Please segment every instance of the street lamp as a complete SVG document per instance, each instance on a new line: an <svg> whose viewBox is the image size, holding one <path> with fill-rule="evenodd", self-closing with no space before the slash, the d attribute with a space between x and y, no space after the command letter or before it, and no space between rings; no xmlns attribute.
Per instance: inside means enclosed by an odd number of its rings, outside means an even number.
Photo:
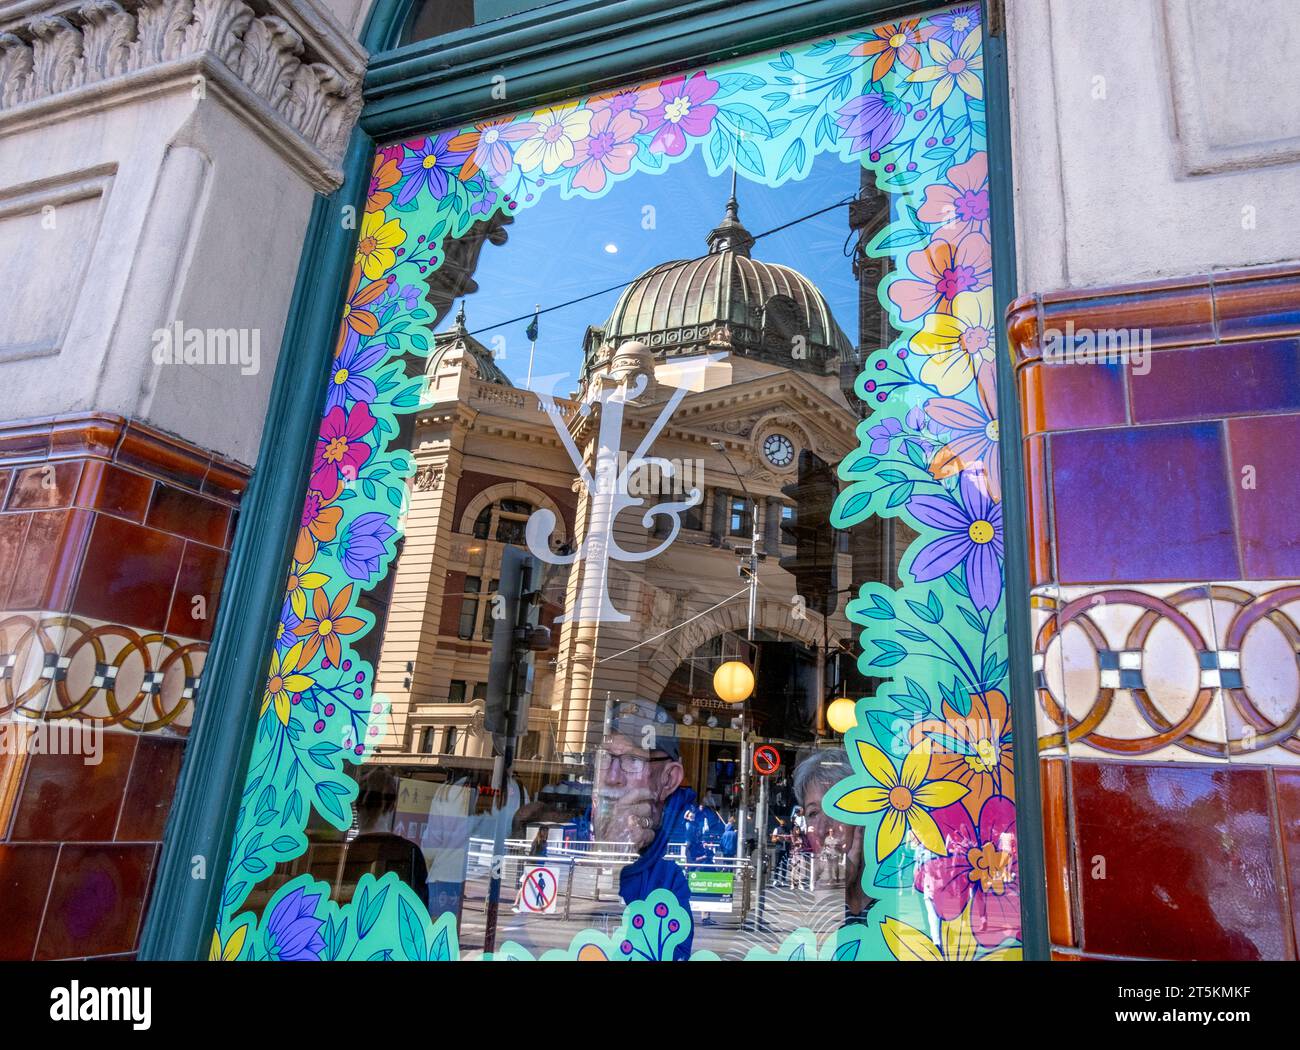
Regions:
<svg viewBox="0 0 1300 1050"><path fill-rule="evenodd" d="M854 727L857 723L855 702L850 698L842 696L833 700L828 707L826 713L826 721L834 731L842 735Z"/></svg>
<svg viewBox="0 0 1300 1050"><path fill-rule="evenodd" d="M758 505L756 500L749 491L742 477L727 453L725 444L721 441L710 441L710 446L722 455L738 483L751 508L751 544L748 557L748 565L741 564L740 573L742 577L748 577L749 590L748 597L747 629L747 639L751 643L754 639L757 608L758 567L760 555L760 543Z"/></svg>
<svg viewBox="0 0 1300 1050"><path fill-rule="evenodd" d="M760 557L760 544L758 503L748 489L721 440L710 441L710 447L721 454L738 483L751 508L751 542L746 565L743 561L739 568L740 576L748 578L747 641L754 642L757 613L758 568ZM729 661L717 669L714 681L719 697L729 703L743 703L753 692L755 680L752 669L738 661ZM738 829L737 852L738 858L744 851L747 831L746 827L749 791L749 760L745 718L742 712L741 731L741 775L742 797ZM762 845L760 826L759 856L756 878L759 887L760 903L759 919L761 923ZM736 700L731 700L723 693L722 688L735 686ZM765 811L765 783L761 791L760 811ZM725 672L726 680L720 688L719 677ZM741 670L747 677L747 683L742 679Z"/></svg>
<svg viewBox="0 0 1300 1050"><path fill-rule="evenodd" d="M742 703L752 695L755 685L755 677L752 669L742 661L732 660L720 665L714 673L713 680L714 689L720 699L729 704Z"/></svg>

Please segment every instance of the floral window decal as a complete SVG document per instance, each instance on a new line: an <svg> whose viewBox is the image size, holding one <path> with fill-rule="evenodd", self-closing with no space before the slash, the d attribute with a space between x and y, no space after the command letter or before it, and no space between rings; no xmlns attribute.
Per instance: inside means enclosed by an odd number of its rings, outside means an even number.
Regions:
<svg viewBox="0 0 1300 1050"><path fill-rule="evenodd" d="M658 175L695 156L712 175L774 188L804 179L819 154L862 168L890 203L891 219L865 247L886 269L877 294L892 331L888 345L868 347L853 391L869 407L857 428L858 447L841 460L833 524L847 530L877 517L902 521L915 535L901 559L900 586L855 580L846 615L861 636L860 671L881 683L860 700L843 741L853 772L827 791L822 804L839 821L863 829L863 890L874 902L868 915L822 939L807 930L749 949L753 959L1018 959L1020 925L1010 706L1008 701L1002 520L995 390L996 351L982 42L978 6L966 4L929 14L383 146L375 156L297 537L285 589L212 947L213 959L455 959L463 955L455 915L431 916L425 901L395 875L362 875L349 900L332 900L328 883L301 873L268 892L269 877L307 853L309 817L345 831L352 823L359 767L378 738L388 702L374 691L375 669L355 648L377 625L365 595L380 588L398 555L411 486L435 488L437 476L415 482L416 460L398 441L405 420L421 410L425 376L407 376L399 358L432 353L437 318L421 294L458 238L492 215L526 216L544 194L597 199L625 180ZM492 954L503 958L673 959L701 918L658 889L627 907L618 928L582 930L566 947L539 951L507 942Z"/></svg>

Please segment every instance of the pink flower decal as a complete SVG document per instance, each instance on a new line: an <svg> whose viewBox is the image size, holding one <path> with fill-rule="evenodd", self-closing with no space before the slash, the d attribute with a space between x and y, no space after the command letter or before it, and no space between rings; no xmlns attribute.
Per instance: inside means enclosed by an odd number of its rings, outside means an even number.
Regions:
<svg viewBox="0 0 1300 1050"><path fill-rule="evenodd" d="M688 78L678 77L663 81L659 88L662 102L650 112L646 130L656 132L650 144L650 151L678 157L685 151L688 137L700 137L707 134L718 111L717 107L707 102L717 91L719 85L701 70Z"/></svg>
<svg viewBox="0 0 1300 1050"><path fill-rule="evenodd" d="M994 947L1010 938L1020 937L1020 908L1017 872L1015 806L1011 800L1001 795L990 797L981 808L977 828L965 806L959 803L931 811L948 849L948 855L935 857L918 867L914 886L932 900L941 920L953 921L970 905L971 930L981 947Z"/></svg>
<svg viewBox="0 0 1300 1050"><path fill-rule="evenodd" d="M965 234L974 233L987 238L989 223L989 198L987 154L979 151L964 163L951 168L947 174L948 183L932 184L926 188L925 201L917 212L918 219L926 223L943 223L935 235L946 240L956 240Z"/></svg>
<svg viewBox="0 0 1300 1050"><path fill-rule="evenodd" d="M615 111L610 108L593 112L589 137L576 143L574 155L567 165L578 168L573 177L573 185L597 194L605 188L608 174L624 174L629 170L637 149L634 138L641 129L641 120L629 110Z"/></svg>
<svg viewBox="0 0 1300 1050"><path fill-rule="evenodd" d="M953 299L963 292L980 290L991 286L991 252L988 240L976 234L969 234L952 241L937 236L925 249L908 254L907 267L915 279L896 280L889 286L888 297L898 308L902 322L912 322L935 307L942 313L951 313Z"/></svg>
<svg viewBox="0 0 1300 1050"><path fill-rule="evenodd" d="M607 110L614 115L629 113L636 118L641 129L645 128L653 113L662 106L662 95L657 85L647 85L636 88L621 90L593 97L588 100L588 108L596 112Z"/></svg>
<svg viewBox="0 0 1300 1050"><path fill-rule="evenodd" d="M360 439L374 429L376 422L367 404L358 401L346 415L341 405L331 408L324 418L314 454L311 486L331 500L336 496L342 479L354 479L371 454L372 448Z"/></svg>

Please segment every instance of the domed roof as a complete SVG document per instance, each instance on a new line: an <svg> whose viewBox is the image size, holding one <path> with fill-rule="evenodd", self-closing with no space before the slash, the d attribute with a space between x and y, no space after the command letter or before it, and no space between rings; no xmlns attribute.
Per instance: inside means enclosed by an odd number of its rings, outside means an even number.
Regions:
<svg viewBox="0 0 1300 1050"><path fill-rule="evenodd" d="M725 219L707 235L708 252L697 259L665 262L643 273L625 288L603 328L590 330L587 348L588 366L594 355L632 339L644 342L657 357L721 349L726 349L782 365L825 373L832 368L832 358L853 354L852 347L818 288L807 277L788 266L757 260L749 255L755 240L739 221L735 195L728 201ZM791 355L791 344L800 335L808 344L805 356Z"/></svg>
<svg viewBox="0 0 1300 1050"><path fill-rule="evenodd" d="M463 301L450 329L434 335L434 344L425 367L426 373L431 375L439 371L445 363L457 367L463 359L467 359L469 371L477 378L487 383L504 386L514 385L497 364L492 351L470 334L467 328Z"/></svg>

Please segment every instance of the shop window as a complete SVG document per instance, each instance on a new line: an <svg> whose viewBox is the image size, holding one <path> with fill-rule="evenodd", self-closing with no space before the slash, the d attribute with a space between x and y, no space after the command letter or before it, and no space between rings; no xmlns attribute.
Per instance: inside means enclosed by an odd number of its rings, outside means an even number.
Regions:
<svg viewBox="0 0 1300 1050"><path fill-rule="evenodd" d="M388 696L398 741L417 742L402 725L441 695L477 706L444 718L437 766L404 753L355 751L346 768L304 773L339 784L358 767L394 778L418 814L392 808L390 827L418 818L441 831L416 843L432 876L394 888L388 907L419 915L422 953L444 933L462 957L608 956L775 955L797 942L809 956L894 957L890 944L974 945L972 957L1016 949L1013 862L988 843L947 856L938 820L976 835L984 800L1012 806L1000 573L1000 507L974 481L997 428L943 428L931 419L975 420L994 356L987 165L979 9L966 5L479 120L467 120L379 144L375 198L363 221L353 295L385 295L374 375L398 386L368 405L344 404L369 452L337 533L385 521L411 539L387 570L387 592L327 546L315 552L332 599L351 565L357 588L390 596L375 623L357 693ZM445 491L462 495L453 515L400 506L379 490L416 460L447 451ZM542 843L570 901L568 919L530 878ZM511 653L494 653L490 594L516 609ZM1000 877L951 879L952 866L976 848ZM958 755L927 756L931 740L965 740L969 713L985 731ZM332 900L354 915L366 885L331 888ZM482 20L487 7L444 4L436 18ZM306 667L322 694L339 673L317 661ZM285 775L270 750L249 776ZM412 34L443 30L426 4ZM289 731L264 717L261 749ZM321 739L339 739L348 712L337 711ZM235 893L220 922L227 930L245 907ZM468 842L503 842L503 857L486 857ZM757 512L765 529L759 551L748 550ZM471 513L471 501L511 493ZM308 856L311 877L332 877ZM412 685L396 669L422 668Z"/></svg>

